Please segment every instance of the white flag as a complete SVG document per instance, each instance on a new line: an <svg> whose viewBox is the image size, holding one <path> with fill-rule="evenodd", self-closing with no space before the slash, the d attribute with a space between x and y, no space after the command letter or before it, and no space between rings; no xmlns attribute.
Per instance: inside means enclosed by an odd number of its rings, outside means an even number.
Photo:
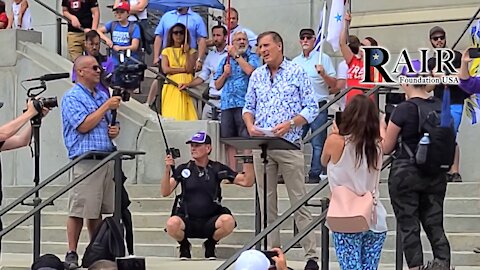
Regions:
<svg viewBox="0 0 480 270"><path fill-rule="evenodd" d="M339 43L339 39L343 25L344 13L345 13L344 8L345 4L344 0L332 0L332 5L330 9L329 21L328 26L327 36L326 40L330 43L334 51L337 52L340 48Z"/></svg>

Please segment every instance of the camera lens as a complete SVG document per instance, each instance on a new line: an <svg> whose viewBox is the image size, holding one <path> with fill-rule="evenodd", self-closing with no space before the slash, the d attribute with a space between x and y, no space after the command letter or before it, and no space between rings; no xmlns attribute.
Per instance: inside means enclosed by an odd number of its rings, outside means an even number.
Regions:
<svg viewBox="0 0 480 270"><path fill-rule="evenodd" d="M49 98L43 98L39 100L41 104L42 107L51 108L58 107L58 104L57 97L51 97Z"/></svg>

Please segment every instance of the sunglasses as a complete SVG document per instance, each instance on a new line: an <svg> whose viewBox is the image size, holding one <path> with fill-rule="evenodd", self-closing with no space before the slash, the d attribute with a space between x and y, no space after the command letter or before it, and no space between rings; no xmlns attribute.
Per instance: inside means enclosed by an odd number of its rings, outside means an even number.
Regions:
<svg viewBox="0 0 480 270"><path fill-rule="evenodd" d="M172 34L175 35L183 35L186 33L183 31L172 31Z"/></svg>
<svg viewBox="0 0 480 270"><path fill-rule="evenodd" d="M304 40L306 38L308 40L310 40L314 38L313 36L309 35L303 35L305 36L301 36L300 39L300 40Z"/></svg>
<svg viewBox="0 0 480 270"><path fill-rule="evenodd" d="M91 67L92 70L97 72L101 72L102 71L102 67L98 65L95 65Z"/></svg>
<svg viewBox="0 0 480 270"><path fill-rule="evenodd" d="M435 41L442 40L446 39L445 38L445 36L437 36L430 38Z"/></svg>

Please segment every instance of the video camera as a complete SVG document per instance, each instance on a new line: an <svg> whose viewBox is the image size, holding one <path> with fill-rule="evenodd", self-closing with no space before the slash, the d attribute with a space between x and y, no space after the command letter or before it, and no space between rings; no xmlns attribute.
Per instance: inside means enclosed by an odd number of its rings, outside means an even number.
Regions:
<svg viewBox="0 0 480 270"><path fill-rule="evenodd" d="M133 63L127 59L125 59L125 52L120 52L120 60L121 64L113 71L113 78L114 78L113 82L112 87L118 87L126 89L135 89L140 87L140 83L144 80L144 72L147 68L147 65L143 63ZM127 56L129 54L127 51Z"/></svg>
<svg viewBox="0 0 480 270"><path fill-rule="evenodd" d="M29 97L29 99L33 101L33 105L37 111L37 112L41 113L43 108L45 107L46 108L51 109L55 107L58 107L58 102L57 97L55 97L41 98L37 99L33 97Z"/></svg>

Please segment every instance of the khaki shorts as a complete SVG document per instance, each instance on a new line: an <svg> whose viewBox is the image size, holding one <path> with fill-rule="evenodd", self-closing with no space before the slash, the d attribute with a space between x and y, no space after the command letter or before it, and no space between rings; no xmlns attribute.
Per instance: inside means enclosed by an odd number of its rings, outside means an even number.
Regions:
<svg viewBox="0 0 480 270"><path fill-rule="evenodd" d="M68 32L67 37L68 52L70 57L71 61L75 61L75 59L79 56L81 56L84 50L85 34L86 33L80 32Z"/></svg>
<svg viewBox="0 0 480 270"><path fill-rule="evenodd" d="M112 214L114 210L114 198L115 184L113 180L113 173L114 163L112 160L77 185L70 191L69 198L69 217L75 217L87 219L100 219L102 214ZM101 161L98 160L83 160L73 167L73 179L76 179L84 173L88 171Z"/></svg>

